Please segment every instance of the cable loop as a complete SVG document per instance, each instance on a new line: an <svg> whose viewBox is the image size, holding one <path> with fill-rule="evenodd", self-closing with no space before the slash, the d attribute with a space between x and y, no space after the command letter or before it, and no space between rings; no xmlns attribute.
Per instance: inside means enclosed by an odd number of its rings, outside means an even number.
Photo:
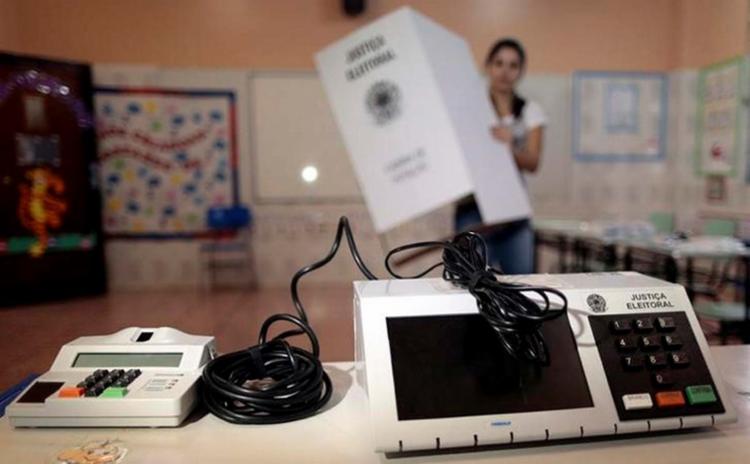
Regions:
<svg viewBox="0 0 750 464"><path fill-rule="evenodd" d="M202 398L209 411L221 419L238 424L269 424L293 421L314 415L328 402L332 394L332 383L321 363L319 341L308 319L298 292L299 282L305 275L327 265L334 257L345 237L355 263L366 279L377 280L376 276L368 269L360 255L347 218L341 216L332 247L324 258L299 270L293 277L290 284L291 299L297 314L278 313L271 316L262 323L257 345L217 357L205 365L202 376ZM489 267L487 246L482 237L474 232L460 233L451 241L431 241L408 244L389 251L385 259L385 267L392 277L397 279L422 277L442 266L444 279L470 292L476 300L479 312L497 334L505 351L517 359L540 364L549 364L549 352L540 329L544 322L561 316L567 312L567 298L557 289L497 281L503 270ZM418 248L439 248L443 250L442 261L434 264L414 276L401 276L391 268L390 260L397 254ZM290 338L305 335L310 345L310 351L291 344ZM278 323L292 326L269 339L269 330ZM553 308L550 296L556 296L561 302L560 308ZM527 294L538 295L542 303L530 298Z"/></svg>

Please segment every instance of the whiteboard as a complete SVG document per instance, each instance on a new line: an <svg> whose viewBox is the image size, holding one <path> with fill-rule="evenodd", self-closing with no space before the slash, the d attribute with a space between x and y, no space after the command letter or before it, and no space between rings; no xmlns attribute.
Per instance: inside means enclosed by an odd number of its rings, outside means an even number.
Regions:
<svg viewBox="0 0 750 464"><path fill-rule="evenodd" d="M322 86L315 73L311 71L269 71L251 73L249 80L251 106L249 123L252 143L252 159L253 195L255 204L284 204L310 201L317 202L340 201L363 202L352 167L337 128ZM302 177L302 170L309 165L317 170L318 176L314 182L305 182Z"/></svg>

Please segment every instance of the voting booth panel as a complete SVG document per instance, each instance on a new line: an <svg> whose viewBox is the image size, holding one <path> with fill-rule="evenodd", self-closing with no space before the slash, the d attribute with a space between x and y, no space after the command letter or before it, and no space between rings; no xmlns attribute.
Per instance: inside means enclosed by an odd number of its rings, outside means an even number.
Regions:
<svg viewBox="0 0 750 464"><path fill-rule="evenodd" d="M464 40L409 8L403 8L378 20L316 54L316 64L377 231L381 232L474 192L485 223L498 223L526 217L530 214L530 207L519 175L507 146L493 140L490 134L494 116L468 46Z"/></svg>

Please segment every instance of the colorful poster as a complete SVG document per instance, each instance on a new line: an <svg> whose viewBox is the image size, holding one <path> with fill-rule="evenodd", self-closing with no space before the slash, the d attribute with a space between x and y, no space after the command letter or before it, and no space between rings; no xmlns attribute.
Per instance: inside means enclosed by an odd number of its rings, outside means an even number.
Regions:
<svg viewBox="0 0 750 464"><path fill-rule="evenodd" d="M735 176L739 159L738 152L740 148L740 132L741 84L744 72L744 60L739 58L702 69L699 74L698 83L698 108L696 118L696 170L699 174Z"/></svg>
<svg viewBox="0 0 750 464"><path fill-rule="evenodd" d="M576 161L658 161L664 159L666 151L667 107L667 77L660 73L604 72L584 71L574 73L573 90L573 151Z"/></svg>
<svg viewBox="0 0 750 464"><path fill-rule="evenodd" d="M206 217L209 207L236 205L238 196L235 97L232 91L196 91L157 89L98 88L95 99L105 232L111 235L140 236L193 236L207 231Z"/></svg>

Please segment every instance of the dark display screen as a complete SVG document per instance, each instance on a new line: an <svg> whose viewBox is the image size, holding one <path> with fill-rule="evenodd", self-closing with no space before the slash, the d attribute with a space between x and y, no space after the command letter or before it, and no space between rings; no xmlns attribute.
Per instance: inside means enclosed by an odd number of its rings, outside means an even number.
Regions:
<svg viewBox="0 0 750 464"><path fill-rule="evenodd" d="M398 415L398 420L416 420L492 414L502 414L593 407L592 401L571 329L565 316L546 322L542 331L550 353L549 366L538 366L517 361L505 352L497 335L480 314L466 315L405 317L387 318L387 323Z"/></svg>

